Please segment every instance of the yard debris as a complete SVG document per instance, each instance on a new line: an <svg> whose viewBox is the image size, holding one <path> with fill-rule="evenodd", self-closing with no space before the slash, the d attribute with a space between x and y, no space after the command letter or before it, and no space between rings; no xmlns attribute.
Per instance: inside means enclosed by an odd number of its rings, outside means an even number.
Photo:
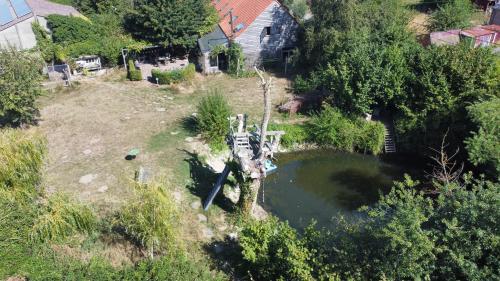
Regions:
<svg viewBox="0 0 500 281"><path fill-rule="evenodd" d="M79 183L82 184L87 185L91 183L93 180L97 178L97 174L88 174L86 175L85 175L81 177L80 176Z"/></svg>
<svg viewBox="0 0 500 281"><path fill-rule="evenodd" d="M104 185L105 186L101 186L98 190L98 192L103 193L107 191L108 190L108 186Z"/></svg>
<svg viewBox="0 0 500 281"><path fill-rule="evenodd" d="M156 108L156 111L159 112L164 112L167 110L164 108Z"/></svg>
<svg viewBox="0 0 500 281"><path fill-rule="evenodd" d="M87 149L83 151L83 154L86 155L90 155L92 152L92 150L88 149Z"/></svg>
<svg viewBox="0 0 500 281"><path fill-rule="evenodd" d="M178 131L174 131L174 132L169 133L172 135L177 135L180 133Z"/></svg>
<svg viewBox="0 0 500 281"><path fill-rule="evenodd" d="M127 160L131 160L135 159L140 152L141 151L137 148L133 148L135 149L131 149L127 154L125 158Z"/></svg>

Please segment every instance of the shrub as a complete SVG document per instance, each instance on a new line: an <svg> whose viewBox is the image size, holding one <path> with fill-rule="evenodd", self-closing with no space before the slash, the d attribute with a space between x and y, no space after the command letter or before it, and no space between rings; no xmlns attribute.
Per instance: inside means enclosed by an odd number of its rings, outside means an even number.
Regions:
<svg viewBox="0 0 500 281"><path fill-rule="evenodd" d="M225 98L216 90L212 90L208 95L202 98L197 108L198 113L197 118L197 129L204 137L208 142L217 147L223 147L225 138L227 136L229 127L229 118L231 114L231 110Z"/></svg>
<svg viewBox="0 0 500 281"><path fill-rule="evenodd" d="M240 244L242 248L243 259L247 262L253 276L258 280L313 280L312 275L312 269L308 262L312 258L312 254L298 237L297 232L286 223L280 222L277 218L273 217L263 222L258 222L254 221L246 224L241 233Z"/></svg>
<svg viewBox="0 0 500 281"><path fill-rule="evenodd" d="M39 56L26 52L18 51L12 47L8 49L0 49L0 127L7 124L18 125L31 122L35 119L37 111L36 100L42 93L42 88L41 84L42 78L41 73L42 61Z"/></svg>
<svg viewBox="0 0 500 281"><path fill-rule="evenodd" d="M302 144L308 141L308 133L305 125L299 124L270 124L269 130L280 131L285 131L285 135L282 136L281 140L281 144L285 147L291 147L295 145Z"/></svg>
<svg viewBox="0 0 500 281"><path fill-rule="evenodd" d="M128 63L128 76L131 81L141 81L143 80L142 73L140 70L136 69L136 68L132 60L129 60Z"/></svg>
<svg viewBox="0 0 500 281"><path fill-rule="evenodd" d="M35 194L38 186L41 180L41 173L43 166L46 153L46 141L40 134L31 132L11 129L0 130L0 189L12 191L18 191L30 194Z"/></svg>
<svg viewBox="0 0 500 281"><path fill-rule="evenodd" d="M170 195L161 184L155 183L150 185L136 185L135 190L137 194L136 200L124 206L117 215L116 221L114 222L115 226L123 228L124 232L149 251L151 258L156 253L161 252L171 246L176 238L177 224L177 209Z"/></svg>
<svg viewBox="0 0 500 281"><path fill-rule="evenodd" d="M60 240L79 232L91 233L95 228L96 222L96 218L91 210L86 206L75 203L65 196L57 193L49 198L47 204L40 207L40 214L35 221L30 235L31 241L39 241Z"/></svg>
<svg viewBox="0 0 500 281"><path fill-rule="evenodd" d="M362 119L358 119L358 122L356 122L358 128L357 129L358 133L355 141L355 145L356 149L365 153L370 152L376 155L381 153L383 149L384 145L385 137L385 129L384 125L380 122L368 122Z"/></svg>
<svg viewBox="0 0 500 281"><path fill-rule="evenodd" d="M449 2L445 2L444 6L439 6L437 10L431 14L430 21L430 29L433 31L440 31L452 29L457 29L466 28L471 26L470 20L474 11L474 8L472 2L467 0L453 0Z"/></svg>
<svg viewBox="0 0 500 281"><path fill-rule="evenodd" d="M353 151L356 134L355 130L356 128L352 122L341 114L340 111L329 106L325 106L323 110L318 114L312 117L309 123L309 131L312 138L319 146L332 146L338 149L348 151Z"/></svg>
<svg viewBox="0 0 500 281"><path fill-rule="evenodd" d="M184 81L187 81L193 79L196 71L195 68L194 64L189 64L188 66L183 69L170 71L152 70L152 76L155 80L158 79L158 83L163 85L167 85Z"/></svg>

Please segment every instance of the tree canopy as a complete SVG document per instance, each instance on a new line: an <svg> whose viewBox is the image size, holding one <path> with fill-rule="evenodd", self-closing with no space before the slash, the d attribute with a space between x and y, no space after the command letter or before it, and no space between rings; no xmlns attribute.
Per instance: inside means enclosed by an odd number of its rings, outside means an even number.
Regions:
<svg viewBox="0 0 500 281"><path fill-rule="evenodd" d="M195 46L199 36L209 32L213 29L218 20L218 15L209 0L140 0L135 2L135 8L127 17L127 27L136 37L159 45L176 47L186 49L190 49Z"/></svg>

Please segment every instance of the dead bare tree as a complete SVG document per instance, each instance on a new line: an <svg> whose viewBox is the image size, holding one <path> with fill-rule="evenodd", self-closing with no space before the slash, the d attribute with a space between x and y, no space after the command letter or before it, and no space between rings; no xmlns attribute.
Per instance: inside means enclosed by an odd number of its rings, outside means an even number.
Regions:
<svg viewBox="0 0 500 281"><path fill-rule="evenodd" d="M432 173L427 173L430 178L437 181L442 184L445 185L455 182L459 179L463 171L464 165L463 163L457 164L457 161L454 160L460 151L458 147L451 156L447 154L446 149L450 145L446 143L447 131L443 137L440 148L439 149L429 148L436 154L430 157L434 163L432 166Z"/></svg>
<svg viewBox="0 0 500 281"><path fill-rule="evenodd" d="M267 135L267 128L269 123L271 112L271 95L272 81L272 77L266 79L263 72L256 67L254 68L261 80L261 86L263 90L264 98L264 112L262 121L261 126L261 134L260 139L258 156L260 160L264 160L265 156L263 152Z"/></svg>

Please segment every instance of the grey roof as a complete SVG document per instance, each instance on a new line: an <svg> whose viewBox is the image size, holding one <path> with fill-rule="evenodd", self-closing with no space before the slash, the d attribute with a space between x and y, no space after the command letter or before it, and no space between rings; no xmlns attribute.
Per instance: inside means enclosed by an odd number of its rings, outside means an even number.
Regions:
<svg viewBox="0 0 500 281"><path fill-rule="evenodd" d="M214 31L205 35L205 36L201 37L198 41L199 46L202 53L210 52L213 48L214 46L221 45L225 45L229 43L228 39L220 27L217 25Z"/></svg>
<svg viewBox="0 0 500 281"><path fill-rule="evenodd" d="M82 16L75 8L71 6L54 3L46 0L26 0L26 1L36 15L41 16L47 16L51 14L54 14L68 16Z"/></svg>

